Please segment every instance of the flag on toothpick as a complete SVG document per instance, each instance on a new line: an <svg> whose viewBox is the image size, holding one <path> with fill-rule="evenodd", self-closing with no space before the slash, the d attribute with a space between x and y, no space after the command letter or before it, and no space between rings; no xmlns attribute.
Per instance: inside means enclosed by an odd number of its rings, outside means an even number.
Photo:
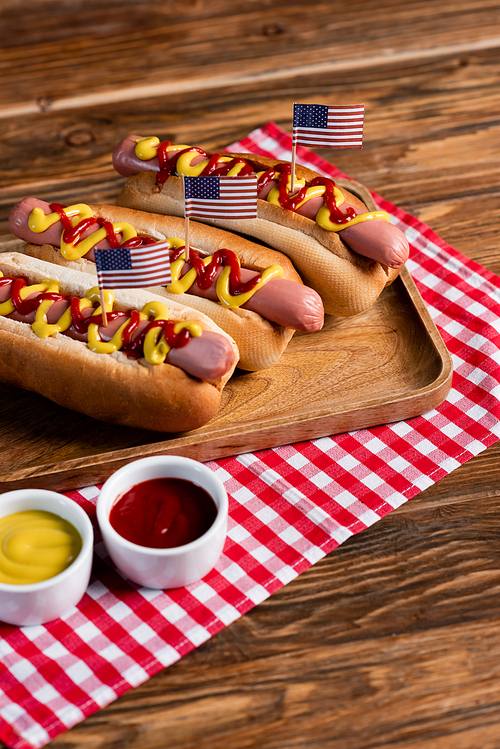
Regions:
<svg viewBox="0 0 500 749"><path fill-rule="evenodd" d="M346 148L362 148L364 116L364 104L356 105L339 105L331 106L327 105L299 104L295 103L293 111L293 143L311 147Z"/></svg>
<svg viewBox="0 0 500 749"><path fill-rule="evenodd" d="M108 324L103 292L104 288L131 288L171 284L170 256L169 252L170 242L163 242L155 245L133 248L122 246L115 248L94 250L103 321L104 327Z"/></svg>
<svg viewBox="0 0 500 749"><path fill-rule="evenodd" d="M169 242L163 242L155 245L133 248L122 246L115 248L94 251L99 286L110 288L131 288L171 284Z"/></svg>
<svg viewBox="0 0 500 749"><path fill-rule="evenodd" d="M195 217L209 219L215 218L236 219L249 219L257 217L257 174L241 176L184 176L185 217Z"/></svg>
<svg viewBox="0 0 500 749"><path fill-rule="evenodd" d="M337 149L344 148L362 148L364 113L364 104L356 105L340 105L332 106L328 105L300 104L294 103L293 110L291 177L290 194L294 194L295 178L296 144L312 147L321 147Z"/></svg>
<svg viewBox="0 0 500 749"><path fill-rule="evenodd" d="M257 174L241 176L183 176L184 190L185 244L184 260L189 260L189 217L208 219L220 218L227 219L251 219L257 217Z"/></svg>

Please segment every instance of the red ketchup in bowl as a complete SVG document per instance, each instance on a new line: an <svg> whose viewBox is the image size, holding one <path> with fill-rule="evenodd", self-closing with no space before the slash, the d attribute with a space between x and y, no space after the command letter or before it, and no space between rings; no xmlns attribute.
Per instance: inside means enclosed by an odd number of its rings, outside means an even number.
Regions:
<svg viewBox="0 0 500 749"><path fill-rule="evenodd" d="M121 495L111 509L109 517L110 524L118 534L127 540L140 546L154 548L171 548L181 546L191 542L203 535L212 526L217 514L217 507L211 496L203 489L189 481L175 478L156 478L135 485Z"/></svg>

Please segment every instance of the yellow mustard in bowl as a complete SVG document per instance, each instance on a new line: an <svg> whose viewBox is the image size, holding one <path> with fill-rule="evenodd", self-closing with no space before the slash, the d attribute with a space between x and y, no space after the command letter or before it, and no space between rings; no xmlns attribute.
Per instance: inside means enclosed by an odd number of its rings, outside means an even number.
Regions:
<svg viewBox="0 0 500 749"><path fill-rule="evenodd" d="M51 578L65 570L77 557L82 547L82 539L79 533L71 523L55 514L42 510L27 510L0 517L0 582L15 585L25 585L42 581Z"/></svg>

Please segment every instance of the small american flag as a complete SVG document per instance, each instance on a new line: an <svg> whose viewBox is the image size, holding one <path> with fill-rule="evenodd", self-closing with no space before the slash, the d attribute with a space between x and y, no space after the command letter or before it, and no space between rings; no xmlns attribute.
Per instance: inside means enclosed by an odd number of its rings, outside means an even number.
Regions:
<svg viewBox="0 0 500 749"><path fill-rule="evenodd" d="M130 248L124 246L108 249L98 249L94 250L99 286L109 288L131 288L171 284L171 278L169 244L164 242L144 247Z"/></svg>
<svg viewBox="0 0 500 749"><path fill-rule="evenodd" d="M185 217L213 218L249 219L257 217L257 174L241 176L208 176L184 176Z"/></svg>
<svg viewBox="0 0 500 749"><path fill-rule="evenodd" d="M358 105L339 105L335 106L304 104L295 104L293 112L293 144L298 144L315 147L342 148L362 148L364 113L364 104Z"/></svg>

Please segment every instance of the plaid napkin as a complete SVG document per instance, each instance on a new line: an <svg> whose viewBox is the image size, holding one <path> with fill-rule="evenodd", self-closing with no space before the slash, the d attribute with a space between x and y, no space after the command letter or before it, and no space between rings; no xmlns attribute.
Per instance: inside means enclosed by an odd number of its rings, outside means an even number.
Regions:
<svg viewBox="0 0 500 749"><path fill-rule="evenodd" d="M191 651L273 593L354 534L360 532L497 441L500 435L500 279L449 247L425 225L375 194L374 199L408 235L412 253L407 265L454 361L454 380L448 398L439 408L411 420L208 463L225 483L231 501L227 543L217 567L199 583L169 592L139 588L122 579L108 558L98 535L92 580L82 602L62 619L43 626L17 628L0 623L0 740L14 749L39 747ZM291 160L291 136L270 123L230 148ZM296 160L328 176L346 176L300 146ZM94 521L97 486L67 493L86 509Z"/></svg>

